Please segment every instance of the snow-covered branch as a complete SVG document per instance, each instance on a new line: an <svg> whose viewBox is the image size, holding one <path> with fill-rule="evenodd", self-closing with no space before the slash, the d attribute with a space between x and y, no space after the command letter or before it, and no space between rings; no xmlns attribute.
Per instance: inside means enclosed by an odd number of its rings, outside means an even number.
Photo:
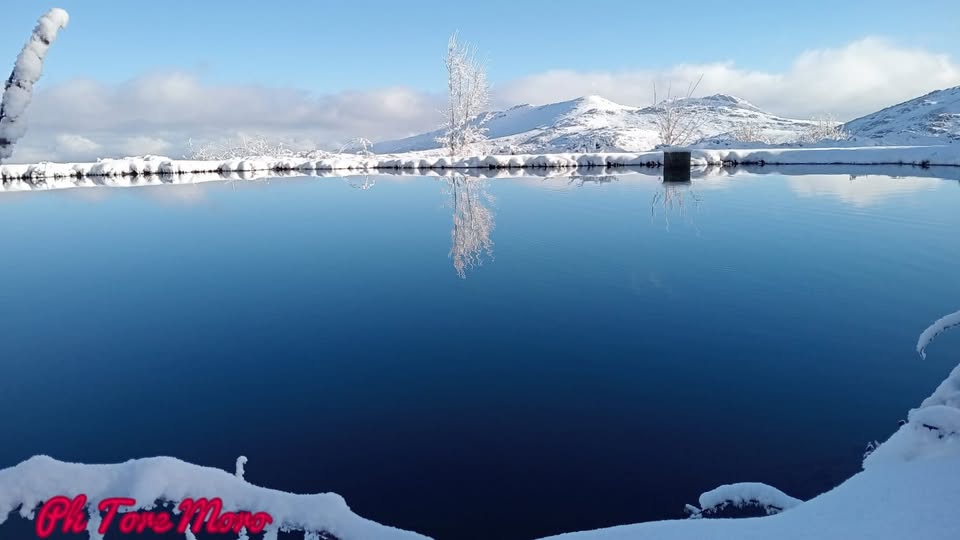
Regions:
<svg viewBox="0 0 960 540"><path fill-rule="evenodd" d="M68 24L69 16L65 10L58 8L52 8L40 18L30 38L18 56L13 70L6 83L0 107L0 161L11 157L15 143L26 134L26 122L24 114L32 99L33 87L40 78L45 57L50 47L57 37L58 32Z"/></svg>
<svg viewBox="0 0 960 540"><path fill-rule="evenodd" d="M917 352L925 359L926 355L925 349L936 337L948 329L956 326L960 326L960 310L940 318L923 331L918 340L916 348Z"/></svg>

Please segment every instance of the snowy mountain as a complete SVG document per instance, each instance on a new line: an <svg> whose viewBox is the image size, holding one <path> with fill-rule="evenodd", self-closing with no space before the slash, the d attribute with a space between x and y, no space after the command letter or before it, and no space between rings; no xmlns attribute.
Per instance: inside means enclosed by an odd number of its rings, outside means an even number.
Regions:
<svg viewBox="0 0 960 540"><path fill-rule="evenodd" d="M621 105L598 96L587 96L569 101L539 106L521 105L502 111L489 113L479 119L487 129L488 142L486 147L476 150L491 153L595 152L602 151L641 152L653 149L661 142L654 124L656 111L651 107L641 108ZM743 100L732 96L719 94L708 97L680 99L674 103L697 115L700 123L699 136L704 139L730 133L740 126L749 125L772 142L786 142L795 140L799 132L808 127L811 122L782 118L763 111ZM374 144L373 151L381 154L438 149L436 138L443 133L438 130L402 139Z"/></svg>
<svg viewBox="0 0 960 540"><path fill-rule="evenodd" d="M884 109L849 122L845 126L846 131L858 141L889 145L943 144L960 142L960 86L932 92L928 94Z"/></svg>

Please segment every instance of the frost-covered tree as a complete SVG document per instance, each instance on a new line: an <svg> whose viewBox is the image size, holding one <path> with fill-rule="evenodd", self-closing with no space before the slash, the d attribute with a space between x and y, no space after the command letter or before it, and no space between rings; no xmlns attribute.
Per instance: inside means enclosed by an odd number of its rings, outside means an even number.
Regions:
<svg viewBox="0 0 960 540"><path fill-rule="evenodd" d="M485 66L477 57L475 49L468 45L460 42L456 33L449 38L445 62L448 78L448 102L445 117L444 135L438 138L438 142L448 149L452 156L458 155L473 144L486 140L486 130L480 117L490 102L490 92Z"/></svg>
<svg viewBox="0 0 960 540"><path fill-rule="evenodd" d="M742 122L735 127L730 133L733 139L740 142L754 142L768 144L772 142L770 137L766 135L759 124L752 122Z"/></svg>
<svg viewBox="0 0 960 540"><path fill-rule="evenodd" d="M683 146L691 143L701 136L700 130L707 120L701 109L683 101L692 97L703 78L702 74L697 81L689 85L685 96L678 98L673 95L671 82L668 86L665 99L659 99L657 86L655 81L653 87L653 101L654 123L663 145L668 146Z"/></svg>
<svg viewBox="0 0 960 540"><path fill-rule="evenodd" d="M215 161L265 156L283 158L303 157L307 158L318 157L325 157L327 153L318 151L295 151L282 142L274 140L262 135L249 135L240 133L235 136L197 142L189 140L186 154L189 159Z"/></svg>
<svg viewBox="0 0 960 540"><path fill-rule="evenodd" d="M6 159L12 156L14 144L26 134L26 122L23 116L32 99L33 87L40 78L45 57L50 47L55 40L59 30L66 27L69 17L65 9L53 8L43 15L38 21L29 40L18 56L12 72L6 82L0 106L0 160Z"/></svg>
<svg viewBox="0 0 960 540"><path fill-rule="evenodd" d="M374 154L371 150L373 143L369 139L362 137L356 137L350 141L348 148L356 154L362 156L370 156Z"/></svg>
<svg viewBox="0 0 960 540"><path fill-rule="evenodd" d="M800 134L800 142L807 143L817 143L823 141L841 141L849 138L841 122L836 121L831 115L823 115L813 119L806 129Z"/></svg>
<svg viewBox="0 0 960 540"><path fill-rule="evenodd" d="M453 211L453 222L451 232L451 245L450 256L457 274L465 279L467 270L481 265L484 254L492 257L493 247L491 235L495 225L493 211L486 205L492 201L492 197L486 193L483 180L476 178L470 178L458 173L446 178L449 186Z"/></svg>

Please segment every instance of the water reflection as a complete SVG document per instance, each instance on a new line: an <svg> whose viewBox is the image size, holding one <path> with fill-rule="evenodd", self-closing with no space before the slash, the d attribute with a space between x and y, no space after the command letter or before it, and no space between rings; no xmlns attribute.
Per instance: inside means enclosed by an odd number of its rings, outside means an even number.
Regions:
<svg viewBox="0 0 960 540"><path fill-rule="evenodd" d="M651 222L654 222L661 210L665 228L669 231L671 223L671 215L675 214L683 221L689 221L692 225L696 226L694 218L700 209L702 198L692 187L692 182L663 182L660 189L654 193L651 202Z"/></svg>
<svg viewBox="0 0 960 540"><path fill-rule="evenodd" d="M346 176L344 179L350 187L362 190L367 190L376 186L376 178L369 175L363 175L361 176Z"/></svg>
<svg viewBox="0 0 960 540"><path fill-rule="evenodd" d="M820 175L788 176L789 186L794 193L802 197L825 196L835 198L856 208L863 208L877 205L890 199L903 196L912 192L937 190L946 184L943 180L935 178L909 178L901 176L861 175Z"/></svg>
<svg viewBox="0 0 960 540"><path fill-rule="evenodd" d="M486 190L486 181L480 178L471 178L461 174L454 174L443 178L449 194L453 212L451 235L451 248L449 254L453 261L453 265L458 275L465 280L467 271L481 265L485 256L493 259L493 242L490 236L495 226L493 213L489 206L495 200Z"/></svg>

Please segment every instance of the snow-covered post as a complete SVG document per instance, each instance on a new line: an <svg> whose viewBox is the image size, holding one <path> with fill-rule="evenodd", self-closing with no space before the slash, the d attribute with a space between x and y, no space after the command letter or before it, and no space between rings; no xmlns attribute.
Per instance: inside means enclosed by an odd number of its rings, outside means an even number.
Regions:
<svg viewBox="0 0 960 540"><path fill-rule="evenodd" d="M15 143L26 134L26 124L23 116L32 98L33 87L40 77L42 72L43 61L50 47L57 37L58 31L67 25L69 17L65 9L53 8L43 15L38 21L29 40L20 53L10 76L6 82L0 108L0 161L11 157Z"/></svg>
<svg viewBox="0 0 960 540"><path fill-rule="evenodd" d="M485 67L476 57L475 51L467 45L460 42L454 33L449 39L445 61L448 77L448 103L446 113L445 134L437 140L450 151L451 156L455 156L471 145L486 139L485 132L479 117L490 102L490 92Z"/></svg>

